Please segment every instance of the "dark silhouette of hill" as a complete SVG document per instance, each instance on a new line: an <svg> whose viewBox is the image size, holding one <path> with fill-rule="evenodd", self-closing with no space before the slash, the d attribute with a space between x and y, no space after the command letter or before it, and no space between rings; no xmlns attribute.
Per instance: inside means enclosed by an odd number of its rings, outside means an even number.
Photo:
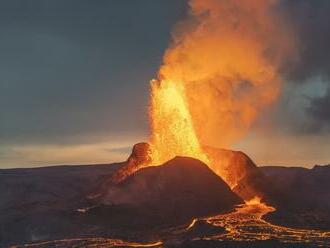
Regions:
<svg viewBox="0 0 330 248"><path fill-rule="evenodd" d="M119 223L125 223L126 227L130 226L138 228L152 226L160 226L164 224L183 223L188 221L195 217L224 212L233 209L234 206L243 202L236 194L231 191L228 185L205 164L198 160L184 157L177 157L160 166L156 166L146 167L136 172L118 184L113 185L110 181L107 185L103 185L100 189L106 191L100 193L101 197L97 198L94 204L103 205L92 210L93 214L101 216L100 220L105 218L110 220L111 225L122 225ZM124 208L130 208L129 214L121 215L117 214L116 218L106 218L110 209L119 207Z"/></svg>
<svg viewBox="0 0 330 248"><path fill-rule="evenodd" d="M277 211L269 215L268 219L276 223L286 225L303 228L323 229L330 230L330 165L323 166L315 166L311 169L295 167L281 167L277 166L259 167L268 178L276 194L273 198L273 203L277 209Z"/></svg>

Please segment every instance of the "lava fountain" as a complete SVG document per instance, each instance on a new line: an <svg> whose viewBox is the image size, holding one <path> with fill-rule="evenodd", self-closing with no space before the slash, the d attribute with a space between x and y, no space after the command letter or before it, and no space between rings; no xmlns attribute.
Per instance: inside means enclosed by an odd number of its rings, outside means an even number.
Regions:
<svg viewBox="0 0 330 248"><path fill-rule="evenodd" d="M185 93L185 89L182 84L179 84L173 81L158 81L154 80L151 82L152 100L152 116L151 114L153 134L151 150L152 148L152 159L154 164L161 164L169 160L178 155L193 157L198 159L206 163L209 163L207 157L202 150L194 128Z"/></svg>
<svg viewBox="0 0 330 248"><path fill-rule="evenodd" d="M218 166L210 163L209 155L204 152L203 147L210 146L228 148L245 135L260 113L277 99L281 84L281 78L278 73L284 56L288 57L293 51L289 25L283 25L283 18L279 18L274 7L277 1L201 0L190 0L188 17L176 25L173 32L173 41L170 47L166 50L157 80L151 80L151 87L150 116L152 129L151 142L153 164L161 164L176 156L187 156L199 159L207 163L212 168Z"/></svg>

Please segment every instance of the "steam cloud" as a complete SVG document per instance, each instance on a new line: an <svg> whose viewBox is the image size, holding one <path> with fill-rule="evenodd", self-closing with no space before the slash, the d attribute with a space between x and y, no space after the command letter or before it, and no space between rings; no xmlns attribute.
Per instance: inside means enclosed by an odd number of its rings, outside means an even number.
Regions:
<svg viewBox="0 0 330 248"><path fill-rule="evenodd" d="M187 18L176 26L173 35L173 42L170 48L165 53L163 64L159 72L159 79L164 80L171 80L184 86L188 107L192 117L194 126L201 144L228 147L244 135L257 117L259 113L276 100L280 92L282 80L279 71L283 64L295 57L295 41L292 30L283 17L278 15L276 9L278 2L271 0L267 1L251 0L190 0L190 12Z"/></svg>

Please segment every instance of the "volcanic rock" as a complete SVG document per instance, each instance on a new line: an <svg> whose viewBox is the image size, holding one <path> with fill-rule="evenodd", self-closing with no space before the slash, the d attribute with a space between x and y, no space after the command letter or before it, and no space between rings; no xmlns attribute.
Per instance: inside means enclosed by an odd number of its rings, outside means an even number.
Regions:
<svg viewBox="0 0 330 248"><path fill-rule="evenodd" d="M229 185L232 190L244 200L250 200L256 196L260 197L263 201L272 202L271 198L275 195L272 185L268 182L267 178L252 160L252 159L242 152L210 147L203 147L203 151L206 153L210 160L209 167ZM89 196L90 199L102 197L107 188L111 185L117 184L124 180L135 172L144 167L150 165L151 161L151 152L150 145L144 141L133 146L132 153L122 167L110 176L101 181L98 186Z"/></svg>
<svg viewBox="0 0 330 248"><path fill-rule="evenodd" d="M130 155L126 161L122 163L123 165L112 174L108 177L102 178L95 189L88 194L88 199L93 199L101 197L103 192L105 192L109 184L112 185L118 184L129 176L137 171L151 162L150 151L150 146L147 142L142 142L134 145L132 151Z"/></svg>
<svg viewBox="0 0 330 248"><path fill-rule="evenodd" d="M112 183L116 184L122 181L127 177L144 166L150 163L151 162L150 151L150 146L149 144L145 142L141 142L134 145L131 154L127 160L125 165L115 172L110 179Z"/></svg>
<svg viewBox="0 0 330 248"><path fill-rule="evenodd" d="M129 219L139 225L147 226L148 224L174 223L187 221L194 217L203 216L219 213L233 209L234 206L243 202L237 195L230 190L229 186L206 165L200 161L195 159L183 157L177 157L160 166L150 166L139 170L116 185L112 184L108 181L107 187L103 187L105 190L97 200L97 204L101 204L111 212L110 210L117 206L125 207L130 209L130 213L124 215L122 220L116 215L117 223L122 223L124 219ZM102 213L105 217L108 213L104 209L95 209L93 213ZM116 223L111 224L116 225Z"/></svg>
<svg viewBox="0 0 330 248"><path fill-rule="evenodd" d="M214 148L210 147L205 147L204 150L207 154L211 161L210 163L212 168L216 173L222 177L235 193L245 200L249 200L257 196L265 200L269 200L269 196L272 189L271 185L267 181L267 177L263 173L249 157L244 153L240 151L235 151L223 149Z"/></svg>
<svg viewBox="0 0 330 248"><path fill-rule="evenodd" d="M277 194L272 196L272 204L276 207L277 211L269 215L270 220L278 224L294 227L320 229L330 230L330 165L320 166L316 165L311 169L295 167L287 167L273 166L261 167L262 172L269 178L269 183L273 185L274 189Z"/></svg>

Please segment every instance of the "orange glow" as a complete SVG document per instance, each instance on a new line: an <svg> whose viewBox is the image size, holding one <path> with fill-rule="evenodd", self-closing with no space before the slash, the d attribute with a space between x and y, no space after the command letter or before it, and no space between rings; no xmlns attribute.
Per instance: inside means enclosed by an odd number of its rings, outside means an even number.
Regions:
<svg viewBox="0 0 330 248"><path fill-rule="evenodd" d="M260 114L266 110L279 97L282 81L278 72L283 66L282 62L295 55L294 42L289 25L283 25L284 20L274 12L276 0L189 0L190 9L189 17L174 28L172 45L166 50L158 75L158 79L151 81L150 117L152 130L151 135L151 161L153 165L162 164L176 156L186 156L198 159L205 163L233 189L242 174L235 163L241 163L232 158L230 152L223 152L219 155L209 151L207 147L215 147L231 149L234 144L245 136Z"/></svg>
<svg viewBox="0 0 330 248"><path fill-rule="evenodd" d="M152 115L151 113L153 134L151 144L153 164L160 164L169 160L178 155L193 157L201 160L207 163L207 158L202 151L194 129L190 113L188 109L183 85L170 81L163 81L159 82L155 80L151 81L152 100L151 107Z"/></svg>
<svg viewBox="0 0 330 248"><path fill-rule="evenodd" d="M163 63L159 71L158 80L151 81L151 104L150 115L152 130L151 140L152 150L152 159L155 164L160 164L176 156L190 156L206 162L219 175L226 179L229 172L209 163L213 158L203 152L202 147L208 146L229 148L246 134L258 115L277 99L281 85L281 79L278 73L283 58L293 53L293 44L288 27L282 25L282 20L274 12L274 4L278 1L238 0L190 0L190 17L176 25L173 34L173 43L166 51L163 59Z"/></svg>

